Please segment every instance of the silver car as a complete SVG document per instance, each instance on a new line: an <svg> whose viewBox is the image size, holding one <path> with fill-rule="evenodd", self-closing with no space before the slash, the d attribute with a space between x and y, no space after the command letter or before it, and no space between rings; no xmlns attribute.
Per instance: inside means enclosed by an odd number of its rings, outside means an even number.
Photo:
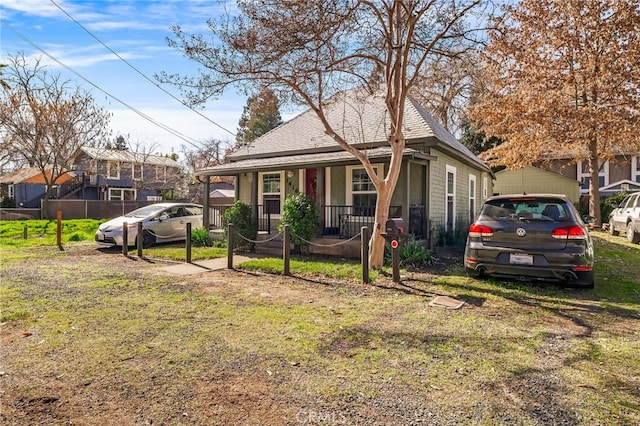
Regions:
<svg viewBox="0 0 640 426"><path fill-rule="evenodd" d="M611 235L617 236L621 230L626 233L627 240L632 243L640 243L640 192L636 192L628 195L623 200L611 213L609 219L609 225L608 229Z"/></svg>
<svg viewBox="0 0 640 426"><path fill-rule="evenodd" d="M149 247L156 243L186 240L187 223L192 223L192 229L203 227L203 207L197 204L187 203L156 203L137 209L100 225L95 235L95 241L101 244L123 246L123 223L127 223L128 235L127 246L133 246L137 245L138 231L138 223L142 222L143 234L142 239L144 247Z"/></svg>

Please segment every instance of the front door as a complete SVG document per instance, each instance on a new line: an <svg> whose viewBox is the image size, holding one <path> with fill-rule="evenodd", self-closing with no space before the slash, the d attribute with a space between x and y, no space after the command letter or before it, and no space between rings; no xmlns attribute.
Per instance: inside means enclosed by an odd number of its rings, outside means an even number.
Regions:
<svg viewBox="0 0 640 426"><path fill-rule="evenodd" d="M305 169L305 194L314 201L316 205L318 201L318 194L322 194L321 188L318 188L318 170L315 168Z"/></svg>

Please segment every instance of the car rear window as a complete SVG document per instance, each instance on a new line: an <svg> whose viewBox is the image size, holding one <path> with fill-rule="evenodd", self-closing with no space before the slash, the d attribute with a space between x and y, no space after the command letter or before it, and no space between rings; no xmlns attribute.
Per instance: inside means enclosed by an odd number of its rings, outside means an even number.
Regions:
<svg viewBox="0 0 640 426"><path fill-rule="evenodd" d="M483 206L479 216L479 220L530 220L561 221L570 218L568 207L564 201L552 199L540 199L518 198L516 199L500 199L487 201Z"/></svg>

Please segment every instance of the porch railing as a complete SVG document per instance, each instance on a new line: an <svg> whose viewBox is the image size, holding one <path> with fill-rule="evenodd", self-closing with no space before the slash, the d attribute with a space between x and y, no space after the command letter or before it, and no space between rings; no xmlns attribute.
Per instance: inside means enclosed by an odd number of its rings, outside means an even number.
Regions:
<svg viewBox="0 0 640 426"><path fill-rule="evenodd" d="M322 205L320 211L320 217L322 225L322 236L336 236L342 238L350 238L358 234L363 226L367 226L372 231L375 214L375 206L330 205ZM427 229L426 225L425 208L420 205L411 205L409 209L409 214L407 226L407 232L412 234L419 239L425 237ZM280 215L277 213L273 213L264 205L257 205L257 219L258 231L270 233L278 227ZM389 210L389 217L402 217L402 206L391 206ZM213 214L212 215L212 226L218 227ZM219 214L221 218L223 211Z"/></svg>
<svg viewBox="0 0 640 426"><path fill-rule="evenodd" d="M367 226L372 231L374 220L375 222L375 206L327 205L321 207L322 220L324 218L323 235L334 235L343 238L349 238L358 234L363 226ZM389 210L389 217L398 217L402 216L402 206L391 206Z"/></svg>

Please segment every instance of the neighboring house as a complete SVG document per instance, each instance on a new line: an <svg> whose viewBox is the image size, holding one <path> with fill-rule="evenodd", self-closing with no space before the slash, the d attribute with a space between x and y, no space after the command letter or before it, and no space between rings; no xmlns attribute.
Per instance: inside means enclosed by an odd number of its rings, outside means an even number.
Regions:
<svg viewBox="0 0 640 426"><path fill-rule="evenodd" d="M39 168L33 167L19 170L0 176L0 196L14 200L16 207L27 208L41 208L41 200L45 197L46 191L46 186L45 177L42 173ZM78 180L73 172L67 172L58 178L54 184L50 197L51 199L61 198L73 192L77 186ZM50 167L47 171L49 178L51 177Z"/></svg>
<svg viewBox="0 0 640 426"><path fill-rule="evenodd" d="M631 153L633 154L619 155L615 156L613 160L605 162L600 166L598 187L601 196L605 197L621 191L635 191L640 190L640 153ZM573 159L552 159L538 165L548 170L553 171L580 182L580 193L583 198L588 198L590 181L587 161L576 161Z"/></svg>
<svg viewBox="0 0 640 426"><path fill-rule="evenodd" d="M79 198L87 200L128 200L157 201L162 200L165 194L169 191L175 190L180 180L181 167L178 163L167 157L120 150L101 149L86 147L82 147L77 152L74 160L76 173L83 178L83 188Z"/></svg>
<svg viewBox="0 0 640 426"><path fill-rule="evenodd" d="M342 148L328 135L313 110L308 110L227 156L225 164L196 171L197 176L236 176L236 195L240 201L252 206L260 230L273 229L278 224L286 196L302 191L315 201L320 210L321 230L323 236L331 235L345 237L355 236L363 225L373 225L376 196L375 188L360 162ZM426 238L431 229L452 230L467 226L474 218L483 200L492 193L492 173L485 163L477 157L439 124L414 99L407 99L403 132L406 138L401 174L391 203L390 217L403 217L409 231L419 238ZM382 96L369 96L363 99L356 98L356 90L339 93L327 102L327 117L337 131L341 131L348 142L368 155L378 175L382 176L387 172L391 153L387 133L389 122Z"/></svg>
<svg viewBox="0 0 640 426"><path fill-rule="evenodd" d="M554 172L531 166L528 166L517 170L503 170L495 173L495 180L493 188L493 192L497 195L514 194L553 193L566 195L574 204L580 201L580 187L581 183L577 180Z"/></svg>

